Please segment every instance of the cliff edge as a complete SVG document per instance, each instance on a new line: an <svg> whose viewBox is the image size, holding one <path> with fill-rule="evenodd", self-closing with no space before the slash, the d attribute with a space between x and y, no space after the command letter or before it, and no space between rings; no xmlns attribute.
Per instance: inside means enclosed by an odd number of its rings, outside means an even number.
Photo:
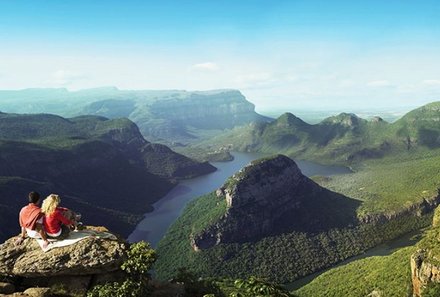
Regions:
<svg viewBox="0 0 440 297"><path fill-rule="evenodd" d="M127 257L128 244L117 236L113 235L104 228L88 227L95 234L79 241L72 245L52 249L46 252L42 250L35 239L26 238L21 245L15 245L16 237L12 237L0 245L0 276L3 282L6 279L7 283L0 283L0 294L10 294L17 292L32 296L34 289L38 288L42 296L54 296L58 294L52 290L55 288L76 296L84 295L90 287L110 281L115 281L124 276L120 267Z"/></svg>
<svg viewBox="0 0 440 297"><path fill-rule="evenodd" d="M419 242L417 251L412 255L410 260L413 291L413 296L417 297L430 296L440 296L440 208L437 208L434 214L432 228L428 230L422 240Z"/></svg>

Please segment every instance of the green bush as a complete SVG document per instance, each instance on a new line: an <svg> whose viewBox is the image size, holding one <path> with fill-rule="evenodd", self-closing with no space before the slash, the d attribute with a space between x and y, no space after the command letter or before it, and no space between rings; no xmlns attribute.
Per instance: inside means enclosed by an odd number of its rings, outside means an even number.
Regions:
<svg viewBox="0 0 440 297"><path fill-rule="evenodd" d="M234 286L239 290L228 295L231 297L261 297L265 296L280 297L291 297L292 295L280 286L270 283L258 278L254 277L250 277L249 279L245 280L239 279L234 281Z"/></svg>
<svg viewBox="0 0 440 297"><path fill-rule="evenodd" d="M108 283L104 285L96 286L90 291L88 292L87 297L135 297L148 296L149 294L148 288L142 284L134 281L130 279L126 279L125 281L121 282Z"/></svg>
<svg viewBox="0 0 440 297"><path fill-rule="evenodd" d="M424 297L436 297L440 296L440 284L436 283L429 283L429 285L423 290L422 295Z"/></svg>
<svg viewBox="0 0 440 297"><path fill-rule="evenodd" d="M176 276L172 281L173 282L180 283L184 285L185 292L185 296L190 297L202 297L211 296L219 297L219 296L223 297L224 295L220 290L218 286L215 282L210 279L206 279L200 278L185 268L180 268Z"/></svg>
<svg viewBox="0 0 440 297"><path fill-rule="evenodd" d="M142 278L146 276L150 277L149 276L148 272L155 261L156 261L157 257L155 250L152 249L149 243L142 241L140 242L130 245L130 249L127 254L128 259L121 265L121 269L126 272L133 277L138 278Z"/></svg>
<svg viewBox="0 0 440 297"><path fill-rule="evenodd" d="M127 260L121 265L121 269L127 273L127 279L119 282L108 283L103 285L99 285L94 287L88 292L87 297L141 297L150 295L149 294L148 280L151 278L148 272L151 268L152 264L156 261L157 257L156 252L151 247L149 243L141 241L137 243L132 244L127 254Z"/></svg>

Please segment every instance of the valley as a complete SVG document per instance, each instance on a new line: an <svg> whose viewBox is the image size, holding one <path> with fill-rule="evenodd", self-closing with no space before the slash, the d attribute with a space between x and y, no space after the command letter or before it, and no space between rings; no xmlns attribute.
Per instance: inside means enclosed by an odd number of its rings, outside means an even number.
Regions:
<svg viewBox="0 0 440 297"><path fill-rule="evenodd" d="M3 110L29 111L37 106L46 114L26 114L0 113L0 194L13 203L1 203L0 209L4 226L0 235L5 239L15 233L16 223L11 218L24 203L20 199L31 189L45 193L59 192L65 205L81 212L93 225L106 220L108 226L134 242L146 239L156 245L160 256L154 268L158 278L167 279L175 275L179 267L185 267L199 276L223 278L246 278L253 274L278 283L290 282L335 265L389 241L428 226L432 218L431 212L439 204L440 146L437 142L440 129L436 123L440 110L439 103L432 103L416 109L390 123L378 117L363 119L354 114L344 112L311 125L289 112L274 120L257 114L253 106L238 91L228 90L200 92L162 91L122 91L115 89L99 89L74 92L47 90L0 93L0 100L26 94L27 105L19 106L6 99ZM383 265L366 258L329 270L296 292L300 296L308 296L324 277L360 261L373 261L370 266ZM397 261L414 250L409 247L384 257L384 261ZM56 97L61 94L81 103L72 107ZM45 113L58 109L75 117L65 118ZM193 109L203 100L213 105L210 109Z"/></svg>
<svg viewBox="0 0 440 297"><path fill-rule="evenodd" d="M328 1L284 0L262 1L148 1L130 0L92 1L88 0L62 1L0 1L0 296L34 297L440 297L440 1ZM41 200L58 194L37 209L31 191L39 192ZM35 239L26 227L37 230L43 240ZM55 204L81 214L75 216ZM71 219L80 218L75 227Z"/></svg>

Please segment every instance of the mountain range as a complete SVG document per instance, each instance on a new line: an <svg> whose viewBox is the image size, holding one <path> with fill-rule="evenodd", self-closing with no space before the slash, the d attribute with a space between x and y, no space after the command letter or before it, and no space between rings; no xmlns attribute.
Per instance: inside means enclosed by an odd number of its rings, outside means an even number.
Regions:
<svg viewBox="0 0 440 297"><path fill-rule="evenodd" d="M282 153L296 158L314 160L323 163L333 163L348 165L354 164L366 159L376 159L400 153L440 148L440 129L439 120L440 102L435 102L421 107L408 113L393 123L389 123L378 117L367 120L360 118L354 114L348 113L343 113L325 119L319 123L311 125L290 113L285 113L272 122L256 122L240 127L235 128L206 142L201 145L210 146L214 145L219 147L227 145L235 150L271 153Z"/></svg>
<svg viewBox="0 0 440 297"><path fill-rule="evenodd" d="M76 91L69 91L65 89L29 89L14 91L0 91L0 105L2 111L20 113L51 113L69 117L84 115L96 115L111 118L128 118L137 124L142 134L150 141L159 141L169 144L187 144L231 128L255 121L267 121L271 119L255 113L255 106L251 103L237 90L188 91L180 90L120 90L114 87L100 88Z"/></svg>

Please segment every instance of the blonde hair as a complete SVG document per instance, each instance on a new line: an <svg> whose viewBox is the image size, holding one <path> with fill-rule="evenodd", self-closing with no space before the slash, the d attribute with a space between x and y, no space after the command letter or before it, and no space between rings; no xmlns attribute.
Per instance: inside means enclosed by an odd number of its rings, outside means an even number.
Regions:
<svg viewBox="0 0 440 297"><path fill-rule="evenodd" d="M60 203L61 200L60 199L59 195L53 194L48 195L46 198L43 202L41 207L42 211L45 215L49 215L53 213L56 209Z"/></svg>

